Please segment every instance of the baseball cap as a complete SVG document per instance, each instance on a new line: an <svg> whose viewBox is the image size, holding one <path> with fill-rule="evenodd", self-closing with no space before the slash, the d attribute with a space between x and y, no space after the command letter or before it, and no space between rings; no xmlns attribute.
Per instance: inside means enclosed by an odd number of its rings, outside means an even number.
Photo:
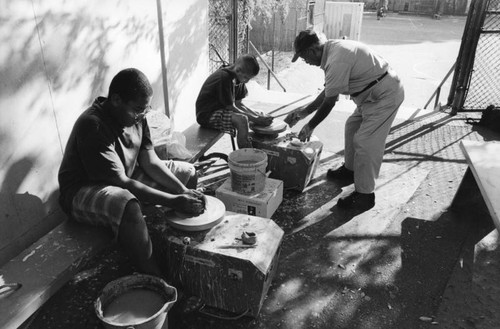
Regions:
<svg viewBox="0 0 500 329"><path fill-rule="evenodd" d="M301 52L316 43L319 42L319 38L315 31L313 30L302 30L297 36L294 41L294 47L295 53L292 59L292 62L295 62L298 58Z"/></svg>

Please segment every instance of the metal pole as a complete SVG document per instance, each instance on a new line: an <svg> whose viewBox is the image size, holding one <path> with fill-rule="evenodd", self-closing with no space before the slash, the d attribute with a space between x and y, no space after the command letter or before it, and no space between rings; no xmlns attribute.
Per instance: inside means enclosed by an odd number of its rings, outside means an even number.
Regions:
<svg viewBox="0 0 500 329"><path fill-rule="evenodd" d="M157 14L158 18L159 38L160 45L161 67L161 75L162 75L164 99L165 111L166 116L170 118L169 100L168 95L167 69L167 64L165 58L166 54L165 53L165 46L163 28L163 22L162 13L161 0L157 0Z"/></svg>
<svg viewBox="0 0 500 329"><path fill-rule="evenodd" d="M267 90L270 90L271 71L274 71L274 54L275 36L275 13L273 13L273 17L272 22L273 26L272 31L271 50L272 57L271 70L268 70L267 79Z"/></svg>
<svg viewBox="0 0 500 329"><path fill-rule="evenodd" d="M286 92L286 90L284 86L281 83L278 78L265 61L260 54L256 48L250 40L249 44L256 53L259 58L270 72L271 74L276 80L283 90L284 91Z"/></svg>
<svg viewBox="0 0 500 329"><path fill-rule="evenodd" d="M456 62L455 62L447 73L442 81L434 92L429 99L423 108L424 109L426 109L429 104L434 96L436 95L435 106L436 106L439 100L439 96L441 89L442 86L451 74L455 69L456 65Z"/></svg>
<svg viewBox="0 0 500 329"><path fill-rule="evenodd" d="M454 78L454 85L449 97L448 101L452 100L452 110L451 114L455 114L463 108L474 63L476 49L481 32L481 28L483 23L486 12L487 0L478 0L473 2L472 10L469 12L470 22L468 21L465 27L459 56L460 62L457 61L458 66Z"/></svg>
<svg viewBox="0 0 500 329"><path fill-rule="evenodd" d="M233 36L232 44L233 42L233 53L232 55L233 59L233 63L235 62L238 56L238 0L233 0L233 12L232 14L233 18L232 22Z"/></svg>

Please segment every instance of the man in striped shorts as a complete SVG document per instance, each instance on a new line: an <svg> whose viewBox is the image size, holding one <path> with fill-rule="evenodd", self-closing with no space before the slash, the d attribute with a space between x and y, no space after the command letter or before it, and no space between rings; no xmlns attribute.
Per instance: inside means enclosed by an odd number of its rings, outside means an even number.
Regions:
<svg viewBox="0 0 500 329"><path fill-rule="evenodd" d="M81 222L111 228L118 242L141 272L161 276L160 268L153 257L152 245L143 216L141 203L146 203L166 206L182 212L196 215L204 212L205 200L204 195L196 190L197 178L195 168L189 163L171 161L165 162L159 159L154 150L145 114L151 108L150 103L153 91L147 77L137 69L130 68L121 71L113 78L109 87L108 97L98 97L88 109L82 113L75 123L67 143L59 173L60 203L63 209L71 219Z"/></svg>
<svg viewBox="0 0 500 329"><path fill-rule="evenodd" d="M243 55L238 58L234 64L222 67L209 76L202 86L196 102L196 113L197 121L201 126L216 129L231 134L232 137L236 137L239 148L251 148L252 144L249 138L249 121L264 126L271 125L273 118L260 114L246 106L242 103L242 99L247 96L248 92L245 84L257 75L260 69L259 65L255 57L251 55Z"/></svg>

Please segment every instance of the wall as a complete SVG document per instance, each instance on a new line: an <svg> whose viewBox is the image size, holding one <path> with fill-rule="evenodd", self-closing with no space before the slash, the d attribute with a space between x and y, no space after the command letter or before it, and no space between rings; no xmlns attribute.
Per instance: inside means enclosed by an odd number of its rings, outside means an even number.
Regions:
<svg viewBox="0 0 500 329"><path fill-rule="evenodd" d="M388 11L405 12L419 14L430 14L438 13L446 15L465 15L468 13L468 9L472 0L401 0L388 0ZM377 1L367 0L365 1L366 9L375 9Z"/></svg>
<svg viewBox="0 0 500 329"><path fill-rule="evenodd" d="M0 1L0 77L0 228L0 265L31 244L65 218L58 206L57 173L65 145L74 121L97 95L106 95L110 79L120 70L127 67L137 67L147 75L154 87L153 108L163 112L165 107L163 91L168 89L169 104L177 128L181 129L194 122L194 104L198 91L208 72L207 0L162 1L162 18L164 29L168 85L163 84L161 64L157 4L156 0L132 1L109 0L39 1Z"/></svg>
<svg viewBox="0 0 500 329"><path fill-rule="evenodd" d="M275 14L275 21L271 20L267 20L262 17L255 17L251 24L252 28L249 33L250 40L261 53L267 52L272 49L283 51L293 51L293 43L296 36L300 31L308 28L312 28L318 31L323 31L323 27L325 10L325 0L317 0L314 2L313 22L310 21L311 15L305 1L297 0L291 6L287 15L283 21L280 14Z"/></svg>
<svg viewBox="0 0 500 329"><path fill-rule="evenodd" d="M324 32L328 39L339 39L345 37L351 40L360 40L363 15L363 3L358 3L334 2L326 1Z"/></svg>

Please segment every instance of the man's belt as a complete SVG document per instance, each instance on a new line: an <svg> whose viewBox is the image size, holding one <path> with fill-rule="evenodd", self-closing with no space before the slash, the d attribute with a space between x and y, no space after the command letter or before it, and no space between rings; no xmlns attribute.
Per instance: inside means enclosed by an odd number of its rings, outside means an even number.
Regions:
<svg viewBox="0 0 500 329"><path fill-rule="evenodd" d="M360 96L359 95L373 86L383 79L388 73L388 71L385 72L385 73L380 76L380 77L375 80L374 80L368 84L365 88L358 92L354 93L349 96L354 97Z"/></svg>

